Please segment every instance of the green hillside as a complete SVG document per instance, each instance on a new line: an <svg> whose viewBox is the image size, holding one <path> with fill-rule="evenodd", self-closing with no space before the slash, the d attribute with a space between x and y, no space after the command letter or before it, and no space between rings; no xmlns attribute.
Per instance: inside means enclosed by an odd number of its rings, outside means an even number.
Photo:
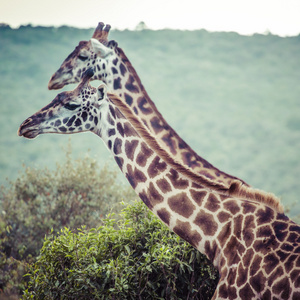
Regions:
<svg viewBox="0 0 300 300"><path fill-rule="evenodd" d="M300 214L300 206L298 202L300 169L300 36L286 38L270 35L241 36L235 33L212 33L204 30L188 31L163 30L159 31L144 30L140 31L126 31L111 31L110 38L115 39L124 50L139 74L146 89L166 119L197 152L221 170L241 178L255 187L272 192L281 198L285 205L294 206L291 215ZM42 135L35 140L27 140L17 136L17 129L22 121L52 100L58 91L47 91L48 80L80 40L88 40L92 35L94 29L86 30L66 27L52 28L24 26L17 29L1 26L0 31L0 99L1 103L0 116L0 184L6 184L6 178L14 179L24 163L31 166L54 168L55 162L61 162L65 157L62 149L68 142L68 137L61 135ZM116 168L107 150L97 136L88 133L69 136L72 146L74 158L84 156L89 150L89 155L103 161L110 160L112 167ZM73 85L64 89L74 89Z"/></svg>

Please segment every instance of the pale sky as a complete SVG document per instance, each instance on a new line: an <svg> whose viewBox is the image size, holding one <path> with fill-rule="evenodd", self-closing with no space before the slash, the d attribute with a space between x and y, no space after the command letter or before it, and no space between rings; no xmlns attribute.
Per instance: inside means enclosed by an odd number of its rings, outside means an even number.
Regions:
<svg viewBox="0 0 300 300"><path fill-rule="evenodd" d="M27 24L46 26L56 26L67 25L82 28L94 28L100 20L116 29L133 29L140 21L144 21L149 28L154 29L170 28L177 29L205 29L211 31L233 31L243 34L264 33L269 31L274 34L282 36L291 36L300 34L300 0L182 0L173 0L167 1L159 0L45 0L0 0L0 23L6 23L15 28Z"/></svg>

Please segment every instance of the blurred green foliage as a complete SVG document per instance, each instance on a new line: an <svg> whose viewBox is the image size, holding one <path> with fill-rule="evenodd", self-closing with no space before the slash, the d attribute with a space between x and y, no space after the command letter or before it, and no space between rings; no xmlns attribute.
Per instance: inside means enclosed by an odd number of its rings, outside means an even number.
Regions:
<svg viewBox="0 0 300 300"><path fill-rule="evenodd" d="M88 230L84 228L77 233L73 233L69 229L65 229L57 236L50 235L46 238L39 257L29 272L30 280L28 289L22 299L178 299L211 299L218 280L218 273L207 260L204 256L173 233L154 216L143 203L139 201L133 205L127 206L122 213L122 219L117 222L111 216L105 220L103 225L95 229Z"/></svg>
<svg viewBox="0 0 300 300"><path fill-rule="evenodd" d="M300 191L299 181L300 169L299 151L300 147L300 84L300 36L282 38L271 34L265 35L242 36L235 33L208 32L204 30L189 31L167 30L153 31L149 30L133 31L111 30L110 39L115 39L124 50L140 76L147 91L167 121L199 154L221 170L241 178L253 186L273 193L282 198L283 204L293 208L290 214L295 215L300 213L298 202ZM40 136L37 141L29 141L17 136L16 132L21 122L53 99L58 91L47 91L48 80L80 40L88 40L92 35L94 29L81 29L66 27L33 27L29 25L14 29L0 26L0 98L1 104L0 115L0 183L7 184L4 178L15 179L22 163L33 166L55 168L55 163L63 160L60 149L66 142L66 137L58 135ZM84 156L87 151L100 162L107 161L109 154L105 147L100 147L99 137L89 134L71 136L73 159ZM73 89L75 85L65 87L65 90Z"/></svg>
<svg viewBox="0 0 300 300"><path fill-rule="evenodd" d="M15 181L11 182L9 186L1 188L0 199L0 295L19 294L26 284L22 278L29 266L39 254L45 235L58 232L61 228L68 227L74 231L83 225L88 229L98 227L102 218L112 211L118 213L121 209L120 201L124 200L129 201L135 197L134 191L127 186L123 186L116 182L116 172L112 171L105 165L99 170L99 166L94 159L87 157L75 161L71 160L71 154L70 149L66 152L64 164L58 164L54 171L46 169L25 168Z"/></svg>
<svg viewBox="0 0 300 300"><path fill-rule="evenodd" d="M11 181L9 186L1 188L0 205L0 298L17 299L26 290L23 299L139 299L210 299L218 282L218 273L204 256L173 233L154 216L141 201L127 206L120 215L123 206L120 201L132 202L136 197L132 189L117 182L115 173L105 165L98 171L99 166L94 159L87 157L73 161L70 149L67 149L64 164L57 164L56 170L29 168L25 168L15 181Z"/></svg>

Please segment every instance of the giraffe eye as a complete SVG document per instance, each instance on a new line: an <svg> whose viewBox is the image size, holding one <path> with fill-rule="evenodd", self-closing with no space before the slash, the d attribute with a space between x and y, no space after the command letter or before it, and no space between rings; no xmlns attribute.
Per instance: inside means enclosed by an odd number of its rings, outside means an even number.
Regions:
<svg viewBox="0 0 300 300"><path fill-rule="evenodd" d="M79 55L78 58L78 59L82 61L86 61L88 58L88 57L83 55Z"/></svg>
<svg viewBox="0 0 300 300"><path fill-rule="evenodd" d="M80 106L80 105L68 103L67 102L64 106L66 109L74 111L72 110L74 110Z"/></svg>

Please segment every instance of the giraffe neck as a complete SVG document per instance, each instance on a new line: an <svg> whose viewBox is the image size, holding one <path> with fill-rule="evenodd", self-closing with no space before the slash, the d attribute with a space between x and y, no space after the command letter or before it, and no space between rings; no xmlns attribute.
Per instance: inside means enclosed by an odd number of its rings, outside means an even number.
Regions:
<svg viewBox="0 0 300 300"><path fill-rule="evenodd" d="M140 79L135 70L121 48L116 47L115 50L117 57L113 59L107 67L104 73L111 72L113 76L113 80L106 82L109 86L110 90L124 99L131 108L141 119L144 123L155 136L161 145L174 157L179 161L193 169L197 173L201 174L210 179L216 182L222 183L229 187L233 182L237 180L248 186L244 181L219 170L197 154L193 149L191 149L168 124L157 109L155 105L151 100L143 86ZM94 79L100 76L105 81L106 76L103 73L103 69L95 67L95 73Z"/></svg>
<svg viewBox="0 0 300 300"><path fill-rule="evenodd" d="M205 177L199 176L176 163L172 164L172 157L163 154L155 148L149 146L149 141L141 137L140 128L138 132L114 104L120 98L110 95L110 103L106 102L107 107L101 115L101 119L106 121L95 127L94 132L100 136L113 155L119 167L139 197L148 207L155 214L172 230L208 257L220 271L220 258L225 256L224 251L226 244L224 240L229 230L228 226L233 223L233 217L241 216L248 210L252 212L261 209L273 210L260 203L238 199L224 193L215 191L218 189L222 190L222 186L213 187L211 181L206 181ZM227 249L226 258L233 254Z"/></svg>
<svg viewBox="0 0 300 300"><path fill-rule="evenodd" d="M163 159L155 147L149 147L148 138L142 138L140 129L136 130L140 125L133 127L132 122L128 121L125 110L121 109L122 113L112 104L118 102L110 96L110 107L106 110L109 115L101 117L107 119L106 133L102 132L102 138L112 153L119 167L137 194L153 213L157 215L169 228L209 258L219 272L220 280L213 299L267 299L272 295L284 299L292 299L300 295L300 288L298 284L300 279L300 259L299 254L300 228L283 214L267 206L263 203L235 198L215 191L209 188L209 182L192 180L186 171L168 163L169 159Z"/></svg>

